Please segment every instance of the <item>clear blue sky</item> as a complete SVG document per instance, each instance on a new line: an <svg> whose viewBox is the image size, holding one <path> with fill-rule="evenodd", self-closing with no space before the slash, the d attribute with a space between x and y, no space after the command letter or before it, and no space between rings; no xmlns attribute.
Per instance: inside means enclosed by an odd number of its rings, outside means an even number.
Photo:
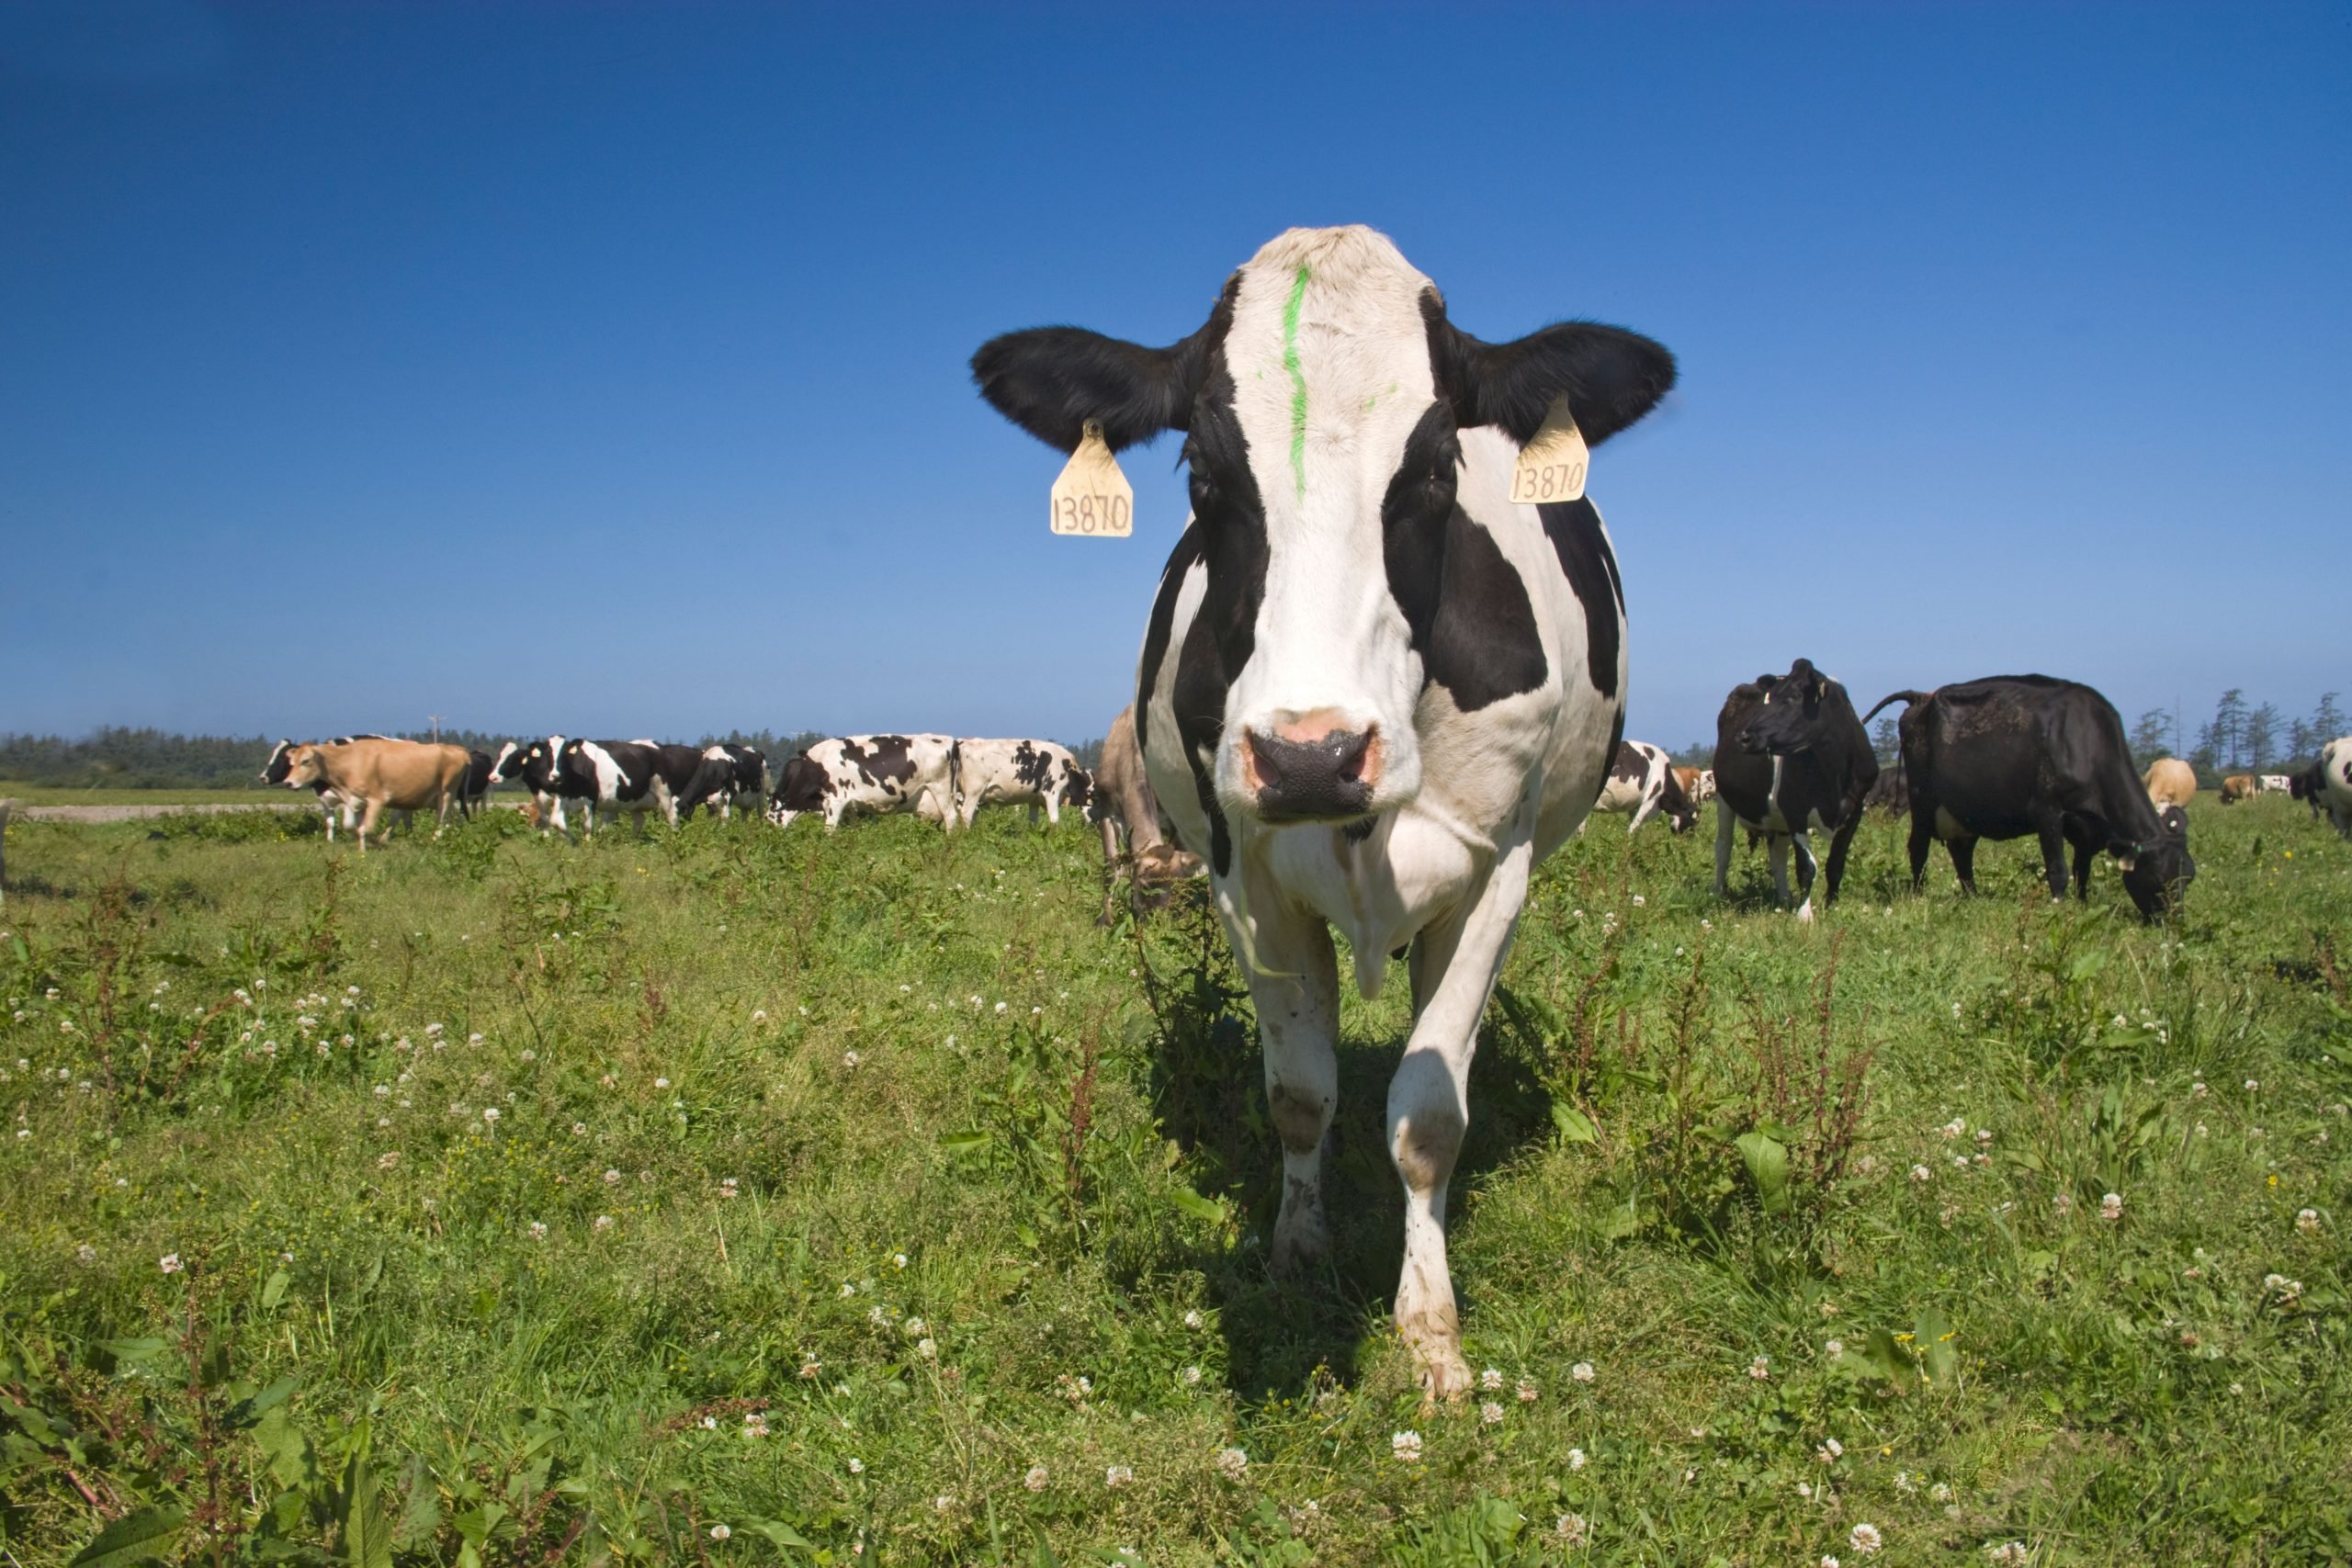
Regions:
<svg viewBox="0 0 2352 1568"><path fill-rule="evenodd" d="M965 360L995 332L1065 320L1159 344L1197 326L1227 271L1286 225L1364 221L1390 232L1471 331L1502 338L1572 314L1632 325L1677 351L1683 383L1668 407L1600 455L1592 484L1621 551L1632 618L1632 733L1674 746L1704 733L1731 682L1807 654L1869 702L1891 688L2030 668L2093 682L2132 714L2180 694L2195 720L2225 684L2302 714L2324 688L2352 691L2352 6L2093 6L1001 7L73 3L0 10L0 729L81 731L102 722L295 734L447 721L492 730L684 736L731 727L1098 735L1126 694L1150 592L1184 507L1169 441L1130 457L1141 522L1131 543L1055 540L1043 515L1058 459L978 401Z"/></svg>

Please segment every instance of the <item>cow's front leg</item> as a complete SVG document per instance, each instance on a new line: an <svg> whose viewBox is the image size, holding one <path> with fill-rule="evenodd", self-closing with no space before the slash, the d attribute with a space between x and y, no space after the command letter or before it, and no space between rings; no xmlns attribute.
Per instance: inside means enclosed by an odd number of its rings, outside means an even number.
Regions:
<svg viewBox="0 0 2352 1568"><path fill-rule="evenodd" d="M1502 965L1526 891L1533 853L1522 822L1516 838L1504 841L1483 884L1457 908L1420 933L1413 953L1417 1017L1387 1100L1389 1153L1406 1189L1405 1255L1394 1308L1395 1324L1413 1351L1422 1387L1430 1399L1462 1397L1473 1385L1461 1347L1458 1314L1448 1267L1443 1226L1449 1183L1468 1127L1467 1080L1478 1022Z"/></svg>
<svg viewBox="0 0 2352 1568"><path fill-rule="evenodd" d="M1323 1198L1322 1147L1336 1105L1337 1075L1335 1045L1340 1009L1336 958L1329 930L1319 915L1286 905L1272 889L1253 888L1249 908L1255 924L1254 948L1262 972L1250 975L1249 985L1260 1023L1269 1110L1283 1145L1283 1188L1270 1260L1279 1273L1295 1272L1329 1253L1329 1235Z"/></svg>
<svg viewBox="0 0 2352 1568"><path fill-rule="evenodd" d="M1716 801L1718 823L1715 850L1715 894L1720 898L1728 897L1727 874L1733 849L1735 829L1734 815L1730 807L1719 795Z"/></svg>
<svg viewBox="0 0 2352 1568"><path fill-rule="evenodd" d="M1833 834L1826 869L1825 905L1834 904L1838 897L1850 844L1862 818L1862 807L1857 803L1850 807L1844 820Z"/></svg>
<svg viewBox="0 0 2352 1568"><path fill-rule="evenodd" d="M1801 829L1791 836L1790 841L1795 852L1799 889L1804 900L1796 914L1797 920L1809 923L1813 919L1812 893L1815 878L1816 862L1810 842L1808 830Z"/></svg>
<svg viewBox="0 0 2352 1568"><path fill-rule="evenodd" d="M2045 875L2052 901L2062 901L2069 886L2069 874L2065 858L2065 842L2061 821L2053 816L2045 816L2035 823L2037 836L2045 863Z"/></svg>
<svg viewBox="0 0 2352 1568"><path fill-rule="evenodd" d="M1791 840L1789 835L1775 832L1769 835L1767 852L1774 889L1776 907L1784 907L1790 902L1790 891L1787 874L1789 851Z"/></svg>

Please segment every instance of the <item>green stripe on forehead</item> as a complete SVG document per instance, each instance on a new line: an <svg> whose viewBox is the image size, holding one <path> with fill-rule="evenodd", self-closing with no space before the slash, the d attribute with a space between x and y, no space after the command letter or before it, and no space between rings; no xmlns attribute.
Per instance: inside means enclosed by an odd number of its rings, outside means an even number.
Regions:
<svg viewBox="0 0 2352 1568"><path fill-rule="evenodd" d="M1292 381L1290 462L1298 498L1303 500L1305 485L1304 455L1307 410L1307 392L1295 342L1303 297L1311 276L1309 267L1302 263L1297 268L1283 320L1283 364Z"/></svg>

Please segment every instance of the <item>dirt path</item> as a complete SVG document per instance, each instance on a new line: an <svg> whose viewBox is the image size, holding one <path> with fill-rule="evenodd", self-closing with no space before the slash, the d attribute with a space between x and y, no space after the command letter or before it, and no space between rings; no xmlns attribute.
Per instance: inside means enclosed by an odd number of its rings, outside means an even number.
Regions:
<svg viewBox="0 0 2352 1568"><path fill-rule="evenodd" d="M133 804L33 806L9 802L12 815L25 819L93 823L109 823L185 813L212 813L252 810L288 811L317 810L315 805L308 803L257 801L251 803L190 803L143 805Z"/></svg>

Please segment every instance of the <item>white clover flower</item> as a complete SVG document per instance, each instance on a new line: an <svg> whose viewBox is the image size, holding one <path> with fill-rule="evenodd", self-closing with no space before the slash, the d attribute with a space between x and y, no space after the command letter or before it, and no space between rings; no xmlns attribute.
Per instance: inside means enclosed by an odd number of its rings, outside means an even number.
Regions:
<svg viewBox="0 0 2352 1568"><path fill-rule="evenodd" d="M1833 1358L1843 1353L1844 1347L1841 1339L1832 1337L1825 1343L1825 1352Z"/></svg>
<svg viewBox="0 0 2352 1568"><path fill-rule="evenodd" d="M862 1474L865 1468L861 1459L852 1455L846 1461L846 1468L851 1474Z"/></svg>
<svg viewBox="0 0 2352 1568"><path fill-rule="evenodd" d="M2247 1078L2244 1085L2245 1092L2252 1094L2259 1091L2259 1080L2253 1078Z"/></svg>
<svg viewBox="0 0 2352 1568"><path fill-rule="evenodd" d="M1586 1467L1589 1458L1581 1449L1572 1447L1567 1452L1567 1463L1571 1472L1579 1471Z"/></svg>
<svg viewBox="0 0 2352 1568"><path fill-rule="evenodd" d="M1198 1385L1202 1380L1202 1369L1195 1364L1183 1369L1181 1377L1182 1382L1188 1386Z"/></svg>
<svg viewBox="0 0 2352 1568"><path fill-rule="evenodd" d="M1411 1463L1419 1461L1422 1456L1422 1438L1417 1431L1408 1429L1392 1434L1392 1457L1398 1461Z"/></svg>
<svg viewBox="0 0 2352 1568"><path fill-rule="evenodd" d="M1931 1486L1929 1495L1932 1500L1941 1504L1951 1502L1954 1495L1952 1489L1947 1483L1938 1482Z"/></svg>
<svg viewBox="0 0 2352 1568"><path fill-rule="evenodd" d="M848 1067L854 1068L859 1065L862 1059L860 1054L853 1049L844 1052L842 1059L843 1065Z"/></svg>
<svg viewBox="0 0 2352 1568"><path fill-rule="evenodd" d="M1132 1483L1135 1478L1133 1470L1129 1465L1114 1464L1106 1468L1105 1483L1107 1488L1114 1489Z"/></svg>
<svg viewBox="0 0 2352 1568"><path fill-rule="evenodd" d="M484 1108L481 1113L482 1118L485 1122L494 1124L500 1118L502 1113L498 1108L494 1107Z"/></svg>
<svg viewBox="0 0 2352 1568"><path fill-rule="evenodd" d="M1498 1403L1491 1401L1482 1402L1479 1407L1479 1413L1482 1425L1496 1426L1501 1424L1505 1416L1504 1407Z"/></svg>
<svg viewBox="0 0 2352 1568"><path fill-rule="evenodd" d="M2052 1199L2052 1209L2062 1217L2071 1213L2074 1203L2072 1196L2063 1191L2054 1195Z"/></svg>
<svg viewBox="0 0 2352 1568"><path fill-rule="evenodd" d="M615 1223L613 1217L608 1214L600 1214L595 1217L593 1229L599 1233L607 1232L612 1228Z"/></svg>
<svg viewBox="0 0 2352 1568"><path fill-rule="evenodd" d="M399 1162L400 1156L397 1151L387 1151L380 1155L377 1163L379 1169L389 1170L394 1168Z"/></svg>
<svg viewBox="0 0 2352 1568"><path fill-rule="evenodd" d="M526 1228L531 1238L537 1240L544 1239L548 1235L548 1227L544 1222L533 1221Z"/></svg>
<svg viewBox="0 0 2352 1568"><path fill-rule="evenodd" d="M940 1494L932 1500L935 1511L944 1515L952 1511L956 1501L952 1494Z"/></svg>
<svg viewBox="0 0 2352 1568"><path fill-rule="evenodd" d="M1909 1179L1916 1183L1926 1183L1931 1179L1931 1173L1925 1164L1916 1164L1910 1168Z"/></svg>
<svg viewBox="0 0 2352 1568"><path fill-rule="evenodd" d="M1963 1134L1967 1130L1964 1119L1956 1116L1950 1122L1940 1126L1938 1130L1942 1137L1949 1141Z"/></svg>
<svg viewBox="0 0 2352 1568"><path fill-rule="evenodd" d="M1747 1374L1750 1378L1759 1382L1769 1380L1770 1373L1769 1368L1770 1357L1759 1353L1752 1360L1747 1370Z"/></svg>
<svg viewBox="0 0 2352 1568"><path fill-rule="evenodd" d="M1483 1389L1489 1392L1499 1391L1504 1385L1504 1375L1497 1369L1491 1367L1483 1371L1480 1376L1480 1384Z"/></svg>
<svg viewBox="0 0 2352 1568"><path fill-rule="evenodd" d="M933 1338L926 1337L918 1341L915 1348L917 1354L922 1359L928 1360L936 1359L937 1353L936 1341Z"/></svg>
<svg viewBox="0 0 2352 1568"><path fill-rule="evenodd" d="M1521 1377L1514 1386L1515 1396L1521 1403L1534 1403L1540 1394L1537 1385L1531 1378Z"/></svg>
<svg viewBox="0 0 2352 1568"><path fill-rule="evenodd" d="M1816 1448L1815 1454L1817 1461L1825 1465L1833 1464L1843 1456L1844 1450L1838 1439L1833 1436L1826 1438L1824 1442Z"/></svg>
<svg viewBox="0 0 2352 1568"><path fill-rule="evenodd" d="M724 1541L731 1538L731 1529L725 1522L712 1525L708 1532L711 1539L719 1541Z"/></svg>
<svg viewBox="0 0 2352 1568"><path fill-rule="evenodd" d="M2317 1210L2311 1208L2304 1208L2299 1211L2294 1222L2297 1231L2314 1235L2321 1229L2321 1219Z"/></svg>
<svg viewBox="0 0 2352 1568"><path fill-rule="evenodd" d="M798 1370L798 1375L804 1381L814 1381L821 1372L821 1362L814 1351L803 1351L803 1358Z"/></svg>
<svg viewBox="0 0 2352 1568"><path fill-rule="evenodd" d="M582 1122L575 1122L571 1127L573 1136L584 1136L588 1130L586 1124Z"/></svg>
<svg viewBox="0 0 2352 1568"><path fill-rule="evenodd" d="M85 1267L95 1265L99 1256L94 1246L85 1243L77 1247L75 1254L77 1262Z"/></svg>
<svg viewBox="0 0 2352 1568"><path fill-rule="evenodd" d="M909 1316L902 1325L904 1333L910 1337L920 1337L927 1332L927 1324L921 1316Z"/></svg>
<svg viewBox="0 0 2352 1568"><path fill-rule="evenodd" d="M1034 1493L1041 1493L1047 1487L1049 1477L1046 1467L1039 1463L1031 1467L1025 1473L1023 1480L1024 1487Z"/></svg>
<svg viewBox="0 0 2352 1568"><path fill-rule="evenodd" d="M744 1415L744 1434L747 1438L763 1438L769 1436L769 1427L763 1412L754 1411Z"/></svg>
<svg viewBox="0 0 2352 1568"><path fill-rule="evenodd" d="M2025 1543L2019 1540L1985 1548L1985 1556L1997 1568L2023 1568L2030 1560L2030 1553Z"/></svg>
<svg viewBox="0 0 2352 1568"><path fill-rule="evenodd" d="M888 1320L888 1313L881 1304L871 1306L866 1315L868 1322L875 1326L887 1326Z"/></svg>
<svg viewBox="0 0 2352 1568"><path fill-rule="evenodd" d="M1594 1382L1596 1375L1594 1368L1588 1362L1579 1361L1571 1366L1570 1374L1573 1381L1582 1383L1590 1383Z"/></svg>
<svg viewBox="0 0 2352 1568"><path fill-rule="evenodd" d="M738 1179L730 1176L722 1179L719 1185L719 1196L723 1199L733 1199L741 1195Z"/></svg>
<svg viewBox="0 0 2352 1568"><path fill-rule="evenodd" d="M1819 1568L1841 1568L1840 1559L1831 1554L1824 1554L1819 1561Z"/></svg>
<svg viewBox="0 0 2352 1568"><path fill-rule="evenodd" d="M2122 1212L2123 1201L2118 1193L2109 1192L2102 1197L2100 1208L2100 1219L2109 1221L2120 1220Z"/></svg>
<svg viewBox="0 0 2352 1568"><path fill-rule="evenodd" d="M1883 1546L1882 1532L1873 1525L1867 1522L1860 1522L1853 1526L1849 1533L1849 1545L1859 1553L1865 1556L1876 1553Z"/></svg>
<svg viewBox="0 0 2352 1568"><path fill-rule="evenodd" d="M1573 1549L1582 1545L1587 1537L1588 1524L1583 1517L1573 1513L1564 1513L1556 1518L1552 1534L1565 1548Z"/></svg>
<svg viewBox="0 0 2352 1568"><path fill-rule="evenodd" d="M181 1272L185 1267L181 1258L176 1253L167 1253L159 1259L159 1267L162 1272L167 1275Z"/></svg>

